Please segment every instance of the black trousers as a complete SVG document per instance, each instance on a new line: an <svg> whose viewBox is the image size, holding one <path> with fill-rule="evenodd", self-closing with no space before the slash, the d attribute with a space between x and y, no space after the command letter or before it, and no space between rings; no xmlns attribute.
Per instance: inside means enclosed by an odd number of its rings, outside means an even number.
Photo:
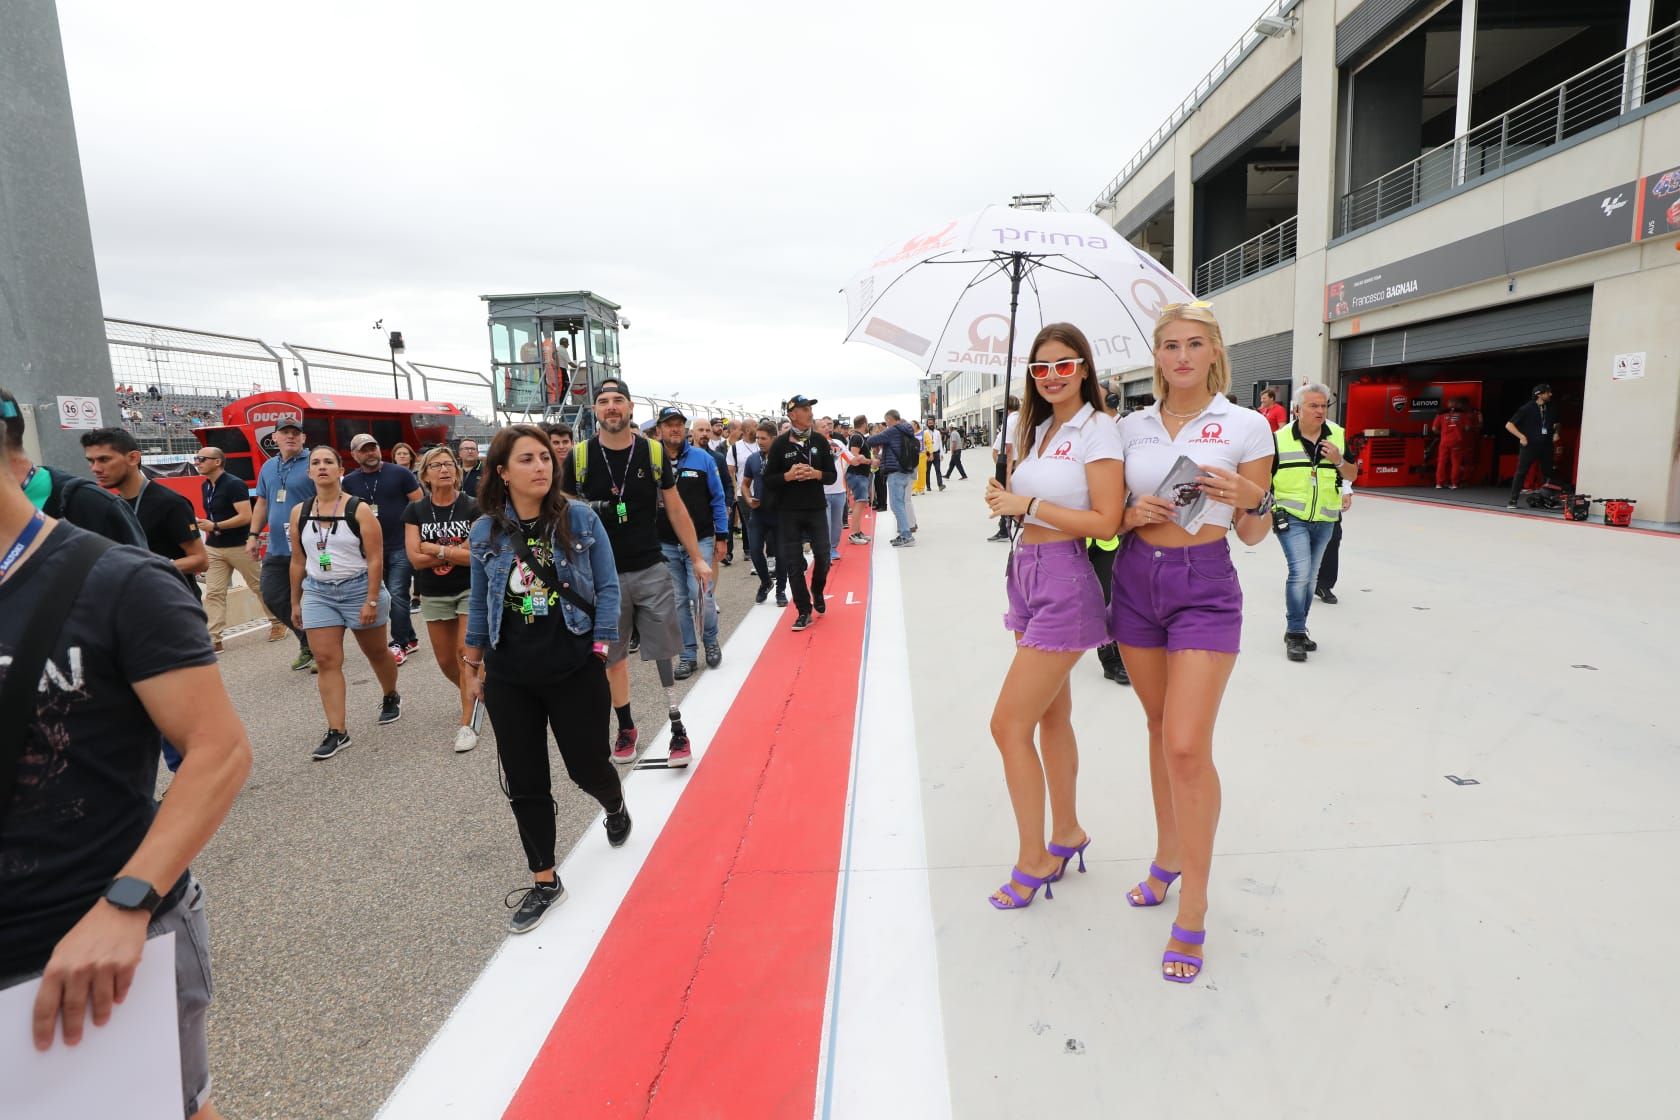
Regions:
<svg viewBox="0 0 1680 1120"><path fill-rule="evenodd" d="M585 666L537 686L491 674L484 679L484 702L494 730L507 793L531 872L555 867L556 829L548 750L548 732L551 727L569 778L610 812L618 809L624 800L619 775L610 758L608 742L611 693L604 666L592 655Z"/></svg>
<svg viewBox="0 0 1680 1120"><path fill-rule="evenodd" d="M1111 602L1114 563L1119 550L1110 551L1103 549L1094 542L1088 545L1087 555L1095 570L1102 592L1105 605Z"/></svg>
<svg viewBox="0 0 1680 1120"><path fill-rule="evenodd" d="M1542 473L1542 485L1554 479L1553 445L1551 437L1533 437L1520 451L1510 493L1510 500L1515 501L1524 487L1524 483L1533 463L1539 462Z"/></svg>
<svg viewBox="0 0 1680 1120"><path fill-rule="evenodd" d="M966 481L968 477L962 462L962 450L952 450L948 471L946 473L946 478L953 478L959 474Z"/></svg>
<svg viewBox="0 0 1680 1120"><path fill-rule="evenodd" d="M887 481L887 473L883 470L876 470L873 476L872 491L873 497L872 506L875 511L880 512L888 510Z"/></svg>
<svg viewBox="0 0 1680 1120"><path fill-rule="evenodd" d="M940 465L941 455L936 453L928 457L928 467L927 486L932 487L944 488L944 483Z"/></svg>
<svg viewBox="0 0 1680 1120"><path fill-rule="evenodd" d="M290 556L279 556L267 555L262 562L259 575L259 593L265 607L297 637L300 650L308 650L307 640L303 632L292 626L292 608L290 578Z"/></svg>
<svg viewBox="0 0 1680 1120"><path fill-rule="evenodd" d="M1317 579L1316 591L1333 591L1339 574L1339 549L1342 539L1342 520L1337 520L1330 541L1322 558Z"/></svg>
<svg viewBox="0 0 1680 1120"><path fill-rule="evenodd" d="M768 562L771 548L777 551L778 563L773 577L777 593L785 592L787 580L786 570L781 567L779 560L780 547L778 522L762 510L753 510L749 508L746 550L749 559L762 584L770 585L772 578Z"/></svg>
<svg viewBox="0 0 1680 1120"><path fill-rule="evenodd" d="M827 512L826 508L814 510L778 510L779 528L778 575L786 573L793 601L801 613L810 612L814 600L821 601L830 567L831 546L828 531ZM813 558L813 572L808 590L805 575L806 565L801 544L802 538L810 539Z"/></svg>

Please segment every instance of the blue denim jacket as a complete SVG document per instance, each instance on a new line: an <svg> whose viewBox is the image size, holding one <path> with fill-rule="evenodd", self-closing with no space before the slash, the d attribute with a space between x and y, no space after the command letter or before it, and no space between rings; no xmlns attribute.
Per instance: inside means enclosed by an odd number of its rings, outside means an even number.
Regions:
<svg viewBox="0 0 1680 1120"><path fill-rule="evenodd" d="M621 595L614 557L604 526L595 512L584 502L567 499L572 548L569 555L555 548L556 573L596 606L593 624L588 614L560 596L561 617L572 634L591 634L597 643L617 640ZM479 517L470 531L471 577L466 645L477 649L494 648L499 640L503 611L503 597L516 555L512 540L503 532L492 533L492 522L487 516Z"/></svg>

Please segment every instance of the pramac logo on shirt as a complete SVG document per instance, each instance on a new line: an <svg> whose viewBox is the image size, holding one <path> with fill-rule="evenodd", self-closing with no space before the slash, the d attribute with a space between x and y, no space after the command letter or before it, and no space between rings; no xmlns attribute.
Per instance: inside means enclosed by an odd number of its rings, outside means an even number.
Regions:
<svg viewBox="0 0 1680 1120"><path fill-rule="evenodd" d="M1049 457L1054 460L1069 461L1073 458L1072 451L1072 441L1068 440L1063 442L1052 451Z"/></svg>
<svg viewBox="0 0 1680 1120"><path fill-rule="evenodd" d="M1224 438L1222 425L1215 421L1203 425L1198 436L1187 442L1194 444L1229 444L1229 440Z"/></svg>

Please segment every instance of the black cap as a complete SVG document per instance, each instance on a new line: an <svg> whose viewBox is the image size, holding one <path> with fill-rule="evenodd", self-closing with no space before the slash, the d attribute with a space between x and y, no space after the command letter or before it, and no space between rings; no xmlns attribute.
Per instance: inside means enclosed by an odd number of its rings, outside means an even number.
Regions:
<svg viewBox="0 0 1680 1120"><path fill-rule="evenodd" d="M628 399L631 395L627 385L621 378L612 377L603 380L595 392L594 399L598 400L604 393L615 392L622 394Z"/></svg>
<svg viewBox="0 0 1680 1120"><path fill-rule="evenodd" d="M1537 397L1542 394L1552 392L1552 387L1547 383L1542 383L1535 386L1532 392L1533 396Z"/></svg>
<svg viewBox="0 0 1680 1120"><path fill-rule="evenodd" d="M657 416L657 422L662 423L669 419L675 418L684 420L686 423L687 417L681 408L673 405L668 405L661 409Z"/></svg>
<svg viewBox="0 0 1680 1120"><path fill-rule="evenodd" d="M801 407L811 407L818 403L817 399L806 397L800 394L796 394L786 402L784 407L786 411L791 412L794 408Z"/></svg>
<svg viewBox="0 0 1680 1120"><path fill-rule="evenodd" d="M281 418L277 423L274 430L277 431L289 428L295 429L301 432L303 431L302 425L300 421L289 416Z"/></svg>

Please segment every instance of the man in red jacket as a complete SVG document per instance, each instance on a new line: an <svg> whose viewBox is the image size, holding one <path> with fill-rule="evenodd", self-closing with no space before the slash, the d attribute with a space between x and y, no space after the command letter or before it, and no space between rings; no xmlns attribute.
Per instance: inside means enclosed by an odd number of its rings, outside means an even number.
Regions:
<svg viewBox="0 0 1680 1120"><path fill-rule="evenodd" d="M1258 411L1264 416L1274 433L1288 422L1288 417L1283 407L1278 401L1276 392L1273 388L1267 387L1261 393Z"/></svg>
<svg viewBox="0 0 1680 1120"><path fill-rule="evenodd" d="M1463 450L1468 441L1471 418L1460 399L1455 399L1448 403L1447 410L1438 414L1431 422L1429 430L1439 435L1435 488L1440 489L1444 485L1456 490L1462 473Z"/></svg>

